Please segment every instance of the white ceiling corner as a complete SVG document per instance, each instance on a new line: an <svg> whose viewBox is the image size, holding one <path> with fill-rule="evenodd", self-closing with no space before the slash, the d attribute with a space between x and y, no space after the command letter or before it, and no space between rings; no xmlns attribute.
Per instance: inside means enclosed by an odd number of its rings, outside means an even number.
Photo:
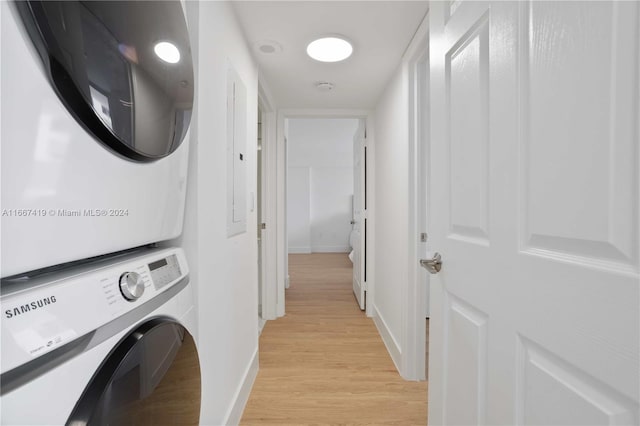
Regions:
<svg viewBox="0 0 640 426"><path fill-rule="evenodd" d="M428 10L428 1L235 1L233 5L263 77L272 92L279 107L288 108L343 108L366 109L374 107L382 91L400 62L405 50ZM316 38L328 35L342 35L355 47L352 56L343 62L324 63L313 60L306 55L306 45ZM258 47L264 41L278 44L282 51L271 53L262 53ZM319 91L316 87L317 82L329 82L334 84L333 90L326 92Z"/></svg>

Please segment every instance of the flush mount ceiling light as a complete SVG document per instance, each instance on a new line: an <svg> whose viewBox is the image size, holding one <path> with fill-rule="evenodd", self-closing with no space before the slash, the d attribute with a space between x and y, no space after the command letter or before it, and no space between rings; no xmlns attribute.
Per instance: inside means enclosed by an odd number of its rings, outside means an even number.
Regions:
<svg viewBox="0 0 640 426"><path fill-rule="evenodd" d="M307 47L307 54L312 58L318 61L325 62L336 62L344 60L351 56L353 49L352 44L342 38L333 36L329 37L320 38L311 42Z"/></svg>
<svg viewBox="0 0 640 426"><path fill-rule="evenodd" d="M173 43L165 41L157 43L154 47L154 51L157 56L162 60L168 63L174 64L180 61L180 53L177 47Z"/></svg>

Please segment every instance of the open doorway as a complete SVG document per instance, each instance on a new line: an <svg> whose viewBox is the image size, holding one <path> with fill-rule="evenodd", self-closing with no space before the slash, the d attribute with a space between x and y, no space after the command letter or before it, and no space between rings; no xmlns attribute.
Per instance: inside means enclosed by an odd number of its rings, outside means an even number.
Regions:
<svg viewBox="0 0 640 426"><path fill-rule="evenodd" d="M357 117L335 118L298 117L286 119L287 197L286 207L287 217L287 254L294 257L314 253L340 253L353 264L354 293L359 307L364 310L365 276L364 272L365 208L364 184L365 162L364 156L365 144L365 120Z"/></svg>

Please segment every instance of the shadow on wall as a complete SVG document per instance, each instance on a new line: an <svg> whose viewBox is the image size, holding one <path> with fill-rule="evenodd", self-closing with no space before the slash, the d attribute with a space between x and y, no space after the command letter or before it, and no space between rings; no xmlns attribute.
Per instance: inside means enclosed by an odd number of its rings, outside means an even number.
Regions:
<svg viewBox="0 0 640 426"><path fill-rule="evenodd" d="M288 229L288 244L290 253L329 252L347 252L349 248L349 236L351 231L353 180L353 169L349 167L296 167L289 170L287 223Z"/></svg>
<svg viewBox="0 0 640 426"><path fill-rule="evenodd" d="M336 214L319 221L312 220L311 227L311 248L312 252L350 252L350 243L349 239L352 228L351 222L351 213L350 211L345 214Z"/></svg>
<svg viewBox="0 0 640 426"><path fill-rule="evenodd" d="M332 252L347 253L351 251L350 238L352 227L350 223L351 219L351 211L344 213L339 213L326 217L316 221L312 219L309 228L304 228L290 229L290 238L289 253L313 253ZM292 232L299 233L292 238ZM305 235L300 235L300 233L308 233Z"/></svg>

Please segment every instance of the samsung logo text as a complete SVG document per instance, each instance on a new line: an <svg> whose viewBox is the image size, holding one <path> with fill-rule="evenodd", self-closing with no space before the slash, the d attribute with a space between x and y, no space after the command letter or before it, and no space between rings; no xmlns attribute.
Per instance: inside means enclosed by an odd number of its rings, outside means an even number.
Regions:
<svg viewBox="0 0 640 426"><path fill-rule="evenodd" d="M7 319L14 318L12 317L18 316L54 303L57 301L55 296L51 296L45 298L22 305L15 307L12 309L5 310L5 315Z"/></svg>

